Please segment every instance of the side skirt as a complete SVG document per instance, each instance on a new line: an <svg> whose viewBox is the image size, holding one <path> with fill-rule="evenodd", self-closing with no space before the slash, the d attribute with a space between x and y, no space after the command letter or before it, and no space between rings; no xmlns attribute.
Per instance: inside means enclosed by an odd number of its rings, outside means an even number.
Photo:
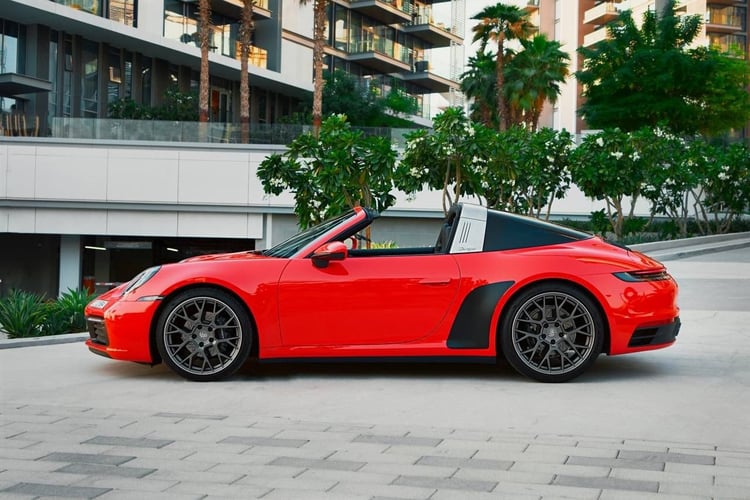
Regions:
<svg viewBox="0 0 750 500"><path fill-rule="evenodd" d="M264 358L258 359L259 363L267 364L280 363L328 363L332 364L337 363L341 363L354 364L359 363L382 364L394 363L403 364L427 364L431 363L440 364L497 364L497 356L387 356L376 356L374 357L304 357L282 358Z"/></svg>

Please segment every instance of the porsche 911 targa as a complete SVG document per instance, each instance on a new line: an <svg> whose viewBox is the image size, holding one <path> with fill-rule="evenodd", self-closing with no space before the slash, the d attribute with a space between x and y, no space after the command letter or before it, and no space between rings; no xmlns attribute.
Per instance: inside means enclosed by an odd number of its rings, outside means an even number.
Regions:
<svg viewBox="0 0 750 500"><path fill-rule="evenodd" d="M351 242L379 215L359 207L302 232L267 250L193 257L180 262L153 267L93 300L85 309L90 337L86 343L92 352L114 359L153 364L163 361L180 376L197 381L219 380L231 375L252 356L260 362L291 360L366 360L495 362L502 357L523 375L545 382L564 382L581 374L603 353L614 355L662 348L674 344L680 325L676 283L662 264L642 254L565 227L470 204L457 204L451 209L433 246L414 248L352 248Z"/></svg>

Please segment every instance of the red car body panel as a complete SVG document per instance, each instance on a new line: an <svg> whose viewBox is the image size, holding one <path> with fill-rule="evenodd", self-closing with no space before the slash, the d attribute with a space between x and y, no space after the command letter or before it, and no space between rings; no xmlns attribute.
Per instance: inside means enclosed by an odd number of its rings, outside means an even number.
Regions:
<svg viewBox="0 0 750 500"><path fill-rule="evenodd" d="M245 304L255 326L258 359L396 357L496 357L498 328L504 308L515 295L532 284L550 280L571 283L591 297L601 309L607 327L606 354L620 354L666 347L674 340L656 345L628 345L635 330L669 324L678 320L677 285L669 276L660 280L625 282L613 273L664 270L663 266L645 255L614 246L594 237L564 243L505 250L446 253L417 252L401 255L354 256L354 252L342 260L332 260L324 267L315 266L311 258L315 249L367 223L368 214L360 208L351 217L297 248L294 257L270 257L251 252L197 257L175 264L164 265L149 279L129 293L128 283L106 293L85 309L91 325L102 321L106 331L106 343L92 336L86 343L91 350L115 359L152 363L158 361L153 345L154 328L162 307L172 295L187 288L206 285L227 290ZM459 317L470 324L475 320L466 304L472 294L483 295L485 290L497 294L498 299L489 306L478 304L489 315L480 322L483 331L474 333L474 340L451 345Z"/></svg>

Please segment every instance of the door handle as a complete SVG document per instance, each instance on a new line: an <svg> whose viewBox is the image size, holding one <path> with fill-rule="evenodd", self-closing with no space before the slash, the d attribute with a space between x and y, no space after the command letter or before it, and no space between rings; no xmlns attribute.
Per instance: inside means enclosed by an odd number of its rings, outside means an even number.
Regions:
<svg viewBox="0 0 750 500"><path fill-rule="evenodd" d="M447 285L451 282L450 278L426 278L419 281L419 284L423 285L434 286L442 286Z"/></svg>

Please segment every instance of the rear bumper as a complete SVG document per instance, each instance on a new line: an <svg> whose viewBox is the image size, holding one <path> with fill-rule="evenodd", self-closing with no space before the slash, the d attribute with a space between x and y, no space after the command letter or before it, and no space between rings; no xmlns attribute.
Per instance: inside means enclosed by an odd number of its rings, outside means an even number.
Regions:
<svg viewBox="0 0 750 500"><path fill-rule="evenodd" d="M681 322L679 316L670 323L658 326L636 329L633 333L628 344L628 348L634 348L664 346L674 343L679 333Z"/></svg>

